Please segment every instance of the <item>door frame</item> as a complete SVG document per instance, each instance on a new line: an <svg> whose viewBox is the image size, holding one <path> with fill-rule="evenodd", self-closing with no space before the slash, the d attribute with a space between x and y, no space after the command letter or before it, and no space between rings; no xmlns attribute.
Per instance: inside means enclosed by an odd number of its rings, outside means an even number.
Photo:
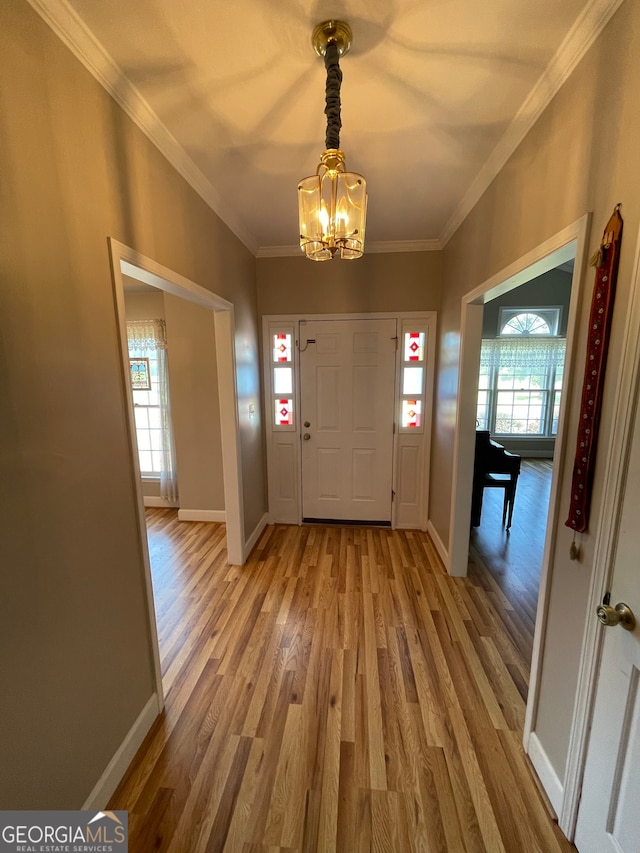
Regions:
<svg viewBox="0 0 640 853"><path fill-rule="evenodd" d="M640 401L640 229L636 241L630 288L630 297L623 336L619 372L615 375L610 371L609 378L615 382L613 429L608 446L602 448L604 459L604 491L595 534L593 564L574 707L573 719L566 766L563 805L558 817L559 826L570 840L574 838L580 802L580 798L604 640L604 631L594 614L612 583L624 494L624 487L631 444L634 421Z"/></svg>
<svg viewBox="0 0 640 853"><path fill-rule="evenodd" d="M230 302L110 237L108 241L119 343L122 383L135 501L140 553L144 571L148 618L159 710L164 706L160 658L146 526L144 503L137 447L133 401L129 388L128 353L123 274L156 288L200 305L214 313L216 354L220 411L227 546L227 557L230 564L240 565L244 563L244 526L239 427L237 409L237 396L234 340L235 336L234 307Z"/></svg>
<svg viewBox="0 0 640 853"><path fill-rule="evenodd" d="M419 501L419 528L426 531L428 522L430 457L435 371L437 311L416 311L412 312L364 312L321 314L283 314L262 316L263 388L263 409L266 413L268 485L270 499L269 522L278 521L272 510L271 499L273 481L278 475L273 439L271 403L272 393L272 366L269 329L275 324L293 328L295 340L293 365L294 369L294 404L296 413L300 411L300 357L297 333L301 321L361 320L390 319L398 321L398 336L403 320L420 320L426 330L424 419L423 446L423 461L420 472ZM303 515L302 508L301 421L296 417L295 426L289 433L291 444L291 463L294 469L295 494L291 502L291 512L285 523L302 524ZM400 381L401 358L399 345L396 349L394 408L396 416L392 453L392 487L396 496L398 492L398 460L400 441L400 434L397 427L401 396ZM392 503L391 528L397 528L398 501Z"/></svg>
<svg viewBox="0 0 640 853"><path fill-rule="evenodd" d="M449 545L447 569L452 576L466 576L469 556L471 499L475 446L475 417L484 303L495 298L575 257L569 310L563 390L554 455L557 460L566 457L569 438L567 420L572 387L575 381L577 324L587 266L587 242L591 220L589 212L547 240L464 296L461 301L460 368L458 382L458 409L456 417ZM553 556L561 514L560 497L561 466L554 464L553 468L531 663L530 682L524 725L523 744L558 815L572 815L574 822L578 798L567 796L567 786L559 786L558 779L545 772L545 762L537 760L535 730L546 629L546 622L553 571ZM566 832L566 823L560 827Z"/></svg>

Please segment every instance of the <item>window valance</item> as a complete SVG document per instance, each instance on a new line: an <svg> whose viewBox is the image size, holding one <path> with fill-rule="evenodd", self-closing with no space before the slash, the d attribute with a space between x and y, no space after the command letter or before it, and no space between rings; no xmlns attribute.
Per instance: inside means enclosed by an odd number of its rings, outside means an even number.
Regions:
<svg viewBox="0 0 640 853"><path fill-rule="evenodd" d="M154 319L150 320L126 321L127 331L128 347L130 351L135 350L149 350L166 349L166 325L164 319Z"/></svg>
<svg viewBox="0 0 640 853"><path fill-rule="evenodd" d="M484 339L482 343L480 361L481 371L488 371L498 367L515 369L524 368L530 371L544 370L563 363L566 347L566 338L525 336L524 337L508 338Z"/></svg>

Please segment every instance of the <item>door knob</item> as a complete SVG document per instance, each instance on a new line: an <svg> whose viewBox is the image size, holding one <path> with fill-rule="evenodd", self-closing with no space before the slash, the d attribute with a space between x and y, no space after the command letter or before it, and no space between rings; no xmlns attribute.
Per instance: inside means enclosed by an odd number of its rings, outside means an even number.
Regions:
<svg viewBox="0 0 640 853"><path fill-rule="evenodd" d="M309 428L310 426L310 422L305 420L304 425L305 428Z"/></svg>
<svg viewBox="0 0 640 853"><path fill-rule="evenodd" d="M614 626L619 624L627 630L632 631L636 628L636 619L631 609L623 602L616 604L615 608L607 605L600 605L597 609L597 618L604 626Z"/></svg>
<svg viewBox="0 0 640 853"><path fill-rule="evenodd" d="M309 433L304 433L303 435L303 439L306 441L310 440L311 437Z"/></svg>

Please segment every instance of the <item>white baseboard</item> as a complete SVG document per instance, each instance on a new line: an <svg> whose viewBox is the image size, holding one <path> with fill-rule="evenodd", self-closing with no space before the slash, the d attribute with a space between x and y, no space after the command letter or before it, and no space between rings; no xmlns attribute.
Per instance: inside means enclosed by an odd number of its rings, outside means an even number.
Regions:
<svg viewBox="0 0 640 853"><path fill-rule="evenodd" d="M269 523L269 515L265 513L252 533L245 543L243 551L243 563L247 558L264 530Z"/></svg>
<svg viewBox="0 0 640 853"><path fill-rule="evenodd" d="M118 785L155 720L162 709L155 692L148 701L107 766L105 770L82 806L82 809L93 810L104 809L113 793Z"/></svg>
<svg viewBox="0 0 640 853"><path fill-rule="evenodd" d="M224 510L208 510L186 509L180 509L178 513L178 521L185 521L210 522L226 522L226 514Z"/></svg>
<svg viewBox="0 0 640 853"><path fill-rule="evenodd" d="M158 496L143 496L144 507L177 508L177 504L173 502L164 500L164 499Z"/></svg>
<svg viewBox="0 0 640 853"><path fill-rule="evenodd" d="M564 796L564 789L539 740L533 731L529 737L527 753L541 784L557 816L561 814Z"/></svg>
<svg viewBox="0 0 640 853"><path fill-rule="evenodd" d="M427 526L427 533L431 538L447 572L449 567L449 554L436 529L431 520L429 520Z"/></svg>

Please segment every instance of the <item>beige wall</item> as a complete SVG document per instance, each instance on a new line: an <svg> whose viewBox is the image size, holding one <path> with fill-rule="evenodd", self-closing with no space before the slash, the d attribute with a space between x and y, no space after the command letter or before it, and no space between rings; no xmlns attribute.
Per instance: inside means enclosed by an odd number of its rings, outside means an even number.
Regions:
<svg viewBox="0 0 640 853"><path fill-rule="evenodd" d="M80 808L154 690L139 534L136 522L133 472L125 426L125 397L107 247L109 235L233 302L243 405L258 394L255 259L167 162L24 0L5 0L0 6L0 153L3 171L0 217L0 315L2 319L0 475L5 499L0 517L3 570L0 717L0 801L4 808ZM250 533L266 509L260 420L244 420L240 411L245 526Z"/></svg>
<svg viewBox="0 0 640 853"><path fill-rule="evenodd" d="M558 335L566 337L569 304L571 295L572 274L562 270L554 269L518 287L506 294L488 302L484 306L482 338L494 338L498 336L499 312L501 307L561 307Z"/></svg>
<svg viewBox="0 0 640 853"><path fill-rule="evenodd" d="M432 461L432 489L438 485L442 499L432 506L432 521L444 543L448 538L461 297L584 214L593 210L593 232L588 245L595 248L615 204L621 201L625 227L603 411L598 459L593 490L591 530L597 526L603 491L603 464L612 427L611 415L615 378L620 366L621 343L630 295L630 280L640 217L638 141L640 137L640 4L627 0L478 204L446 247L440 342L440 371ZM563 779L593 555L593 535L583 537L584 562L569 561L570 531L563 526L564 515L559 521L538 718L535 730L559 777ZM589 267L585 286L586 296L579 315L579 375L570 394L569 433L574 444L593 272ZM563 511L568 508L574 446L561 463L561 502Z"/></svg>
<svg viewBox="0 0 640 853"><path fill-rule="evenodd" d="M165 298L172 417L176 454L180 508L194 510L224 510L224 497L221 436L214 321L213 312L179 297L166 293Z"/></svg>
<svg viewBox="0 0 640 853"><path fill-rule="evenodd" d="M257 264L259 314L332 313L438 310L440 305L442 274L442 252L418 252L397 254L365 254L361 259L350 261L311 262L303 256L282 258L258 259Z"/></svg>

